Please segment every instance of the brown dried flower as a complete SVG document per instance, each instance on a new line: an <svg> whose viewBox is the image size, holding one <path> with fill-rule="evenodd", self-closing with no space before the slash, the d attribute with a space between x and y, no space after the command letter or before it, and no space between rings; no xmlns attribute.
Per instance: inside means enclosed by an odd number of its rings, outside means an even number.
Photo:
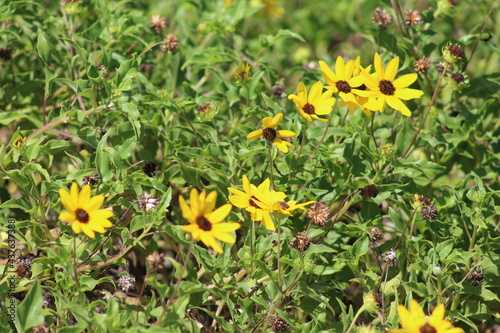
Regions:
<svg viewBox="0 0 500 333"><path fill-rule="evenodd" d="M160 200L156 198L154 198L147 192L143 192L139 197L138 201L139 207L142 210L149 212L152 210L156 209L157 205L159 204Z"/></svg>
<svg viewBox="0 0 500 333"><path fill-rule="evenodd" d="M422 216L423 220L436 219L438 215L438 211L435 205L431 205L422 208Z"/></svg>
<svg viewBox="0 0 500 333"><path fill-rule="evenodd" d="M156 16L151 17L150 21L151 27L155 32L155 33L160 34L162 31L162 29L170 27L169 26L169 21L165 18L159 15L154 15Z"/></svg>
<svg viewBox="0 0 500 333"><path fill-rule="evenodd" d="M378 27L384 27L392 23L392 16L389 14L383 9L379 7L377 8L376 8L372 15L372 19L380 26Z"/></svg>
<svg viewBox="0 0 500 333"><path fill-rule="evenodd" d="M428 72L431 66L431 61L430 63L429 59L424 56L422 56L419 60L415 61L414 64L415 71L419 74L424 74Z"/></svg>
<svg viewBox="0 0 500 333"><path fill-rule="evenodd" d="M309 209L307 214L313 224L315 224L321 227L324 227L326 223L331 217L331 213L329 208L325 201L318 201L313 204L310 209Z"/></svg>
<svg viewBox="0 0 500 333"><path fill-rule="evenodd" d="M161 44L161 49L166 52L171 52L169 53L175 54L176 53L179 46L180 45L177 38L174 34L169 34L165 39L162 45Z"/></svg>
<svg viewBox="0 0 500 333"><path fill-rule="evenodd" d="M154 252L154 253L148 255L146 258L152 270L155 272L161 271L165 267L164 264L164 256L163 254L158 252Z"/></svg>
<svg viewBox="0 0 500 333"><path fill-rule="evenodd" d="M86 184L93 186L97 185L99 183L100 177L98 173L93 173L93 174L83 177L83 186L88 185Z"/></svg>
<svg viewBox="0 0 500 333"><path fill-rule="evenodd" d="M372 227L370 231L371 235L371 238L373 242L375 242L379 241L382 237L383 234L381 230L377 227Z"/></svg>
<svg viewBox="0 0 500 333"><path fill-rule="evenodd" d="M282 332L287 330L289 326L289 325L282 317L278 316L274 316L274 317L270 322L269 324L273 331L274 332Z"/></svg>
<svg viewBox="0 0 500 333"><path fill-rule="evenodd" d="M372 198L375 198L378 194L379 192L376 186L374 185L368 185L364 187L360 190L360 191L362 198L365 200Z"/></svg>
<svg viewBox="0 0 500 333"><path fill-rule="evenodd" d="M294 236L294 240L291 242L290 243L291 248L293 248L297 249L302 253L307 250L311 242L309 238L305 235L304 234L300 234L296 236Z"/></svg>
<svg viewBox="0 0 500 333"><path fill-rule="evenodd" d="M423 24L423 20L422 16L420 12L416 10L407 10L405 14L405 19L404 21L406 26L414 26Z"/></svg>

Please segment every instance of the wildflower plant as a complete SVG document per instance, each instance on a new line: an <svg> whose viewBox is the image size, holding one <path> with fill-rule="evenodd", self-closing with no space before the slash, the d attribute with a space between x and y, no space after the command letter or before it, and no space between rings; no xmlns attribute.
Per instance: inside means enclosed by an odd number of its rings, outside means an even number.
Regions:
<svg viewBox="0 0 500 333"><path fill-rule="evenodd" d="M153 1L55 1L0 1L0 241L0 332L143 332L434 332L492 332L500 325L499 242L500 182L498 177L499 141L498 111L499 107L498 57L500 9L496 2L425 1L392 1L376 4L367 0L330 2L241 0L171 2L168 7Z"/></svg>

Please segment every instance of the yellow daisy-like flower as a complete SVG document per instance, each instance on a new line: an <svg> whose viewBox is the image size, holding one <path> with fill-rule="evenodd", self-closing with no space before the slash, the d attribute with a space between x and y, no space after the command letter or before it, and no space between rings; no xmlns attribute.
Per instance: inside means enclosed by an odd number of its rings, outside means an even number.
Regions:
<svg viewBox="0 0 500 333"><path fill-rule="evenodd" d="M278 201L283 201L286 196L283 192L269 191L270 182L268 178L257 187L249 182L248 178L244 174L243 179L243 186L244 192L234 188L227 188L233 195L229 196L230 201L235 207L243 208L251 214L251 219L254 221L261 221L268 230L275 230L275 227L270 215L274 211L273 207Z"/></svg>
<svg viewBox="0 0 500 333"><path fill-rule="evenodd" d="M194 241L201 241L207 246L212 248L219 253L224 253L216 239L228 243L235 244L235 237L228 233L232 232L240 228L240 224L234 222L220 223L230 212L232 208L232 204L225 204L214 211L217 197L217 192L213 191L206 196L204 189L200 194L197 189L192 189L190 193L190 205L187 204L183 197L179 197L179 203L184 218L189 221L189 225L182 226L182 230L191 233Z"/></svg>
<svg viewBox="0 0 500 333"><path fill-rule="evenodd" d="M410 310L406 309L403 305L399 305L398 310L400 318L401 329L393 329L389 331L392 333L437 333L462 333L462 329L451 327L451 322L447 320L444 320L445 309L443 304L439 304L434 310L430 317L427 317L416 300L413 299L410 304Z"/></svg>
<svg viewBox="0 0 500 333"><path fill-rule="evenodd" d="M298 108L301 115L309 121L316 119L323 121L327 121L327 119L319 118L318 115L325 115L330 113L335 102L335 98L332 97L333 91L329 90L323 92L323 85L321 81L317 81L312 87L308 95L305 85L300 81L297 91L297 95L291 94L287 97L294 102Z"/></svg>
<svg viewBox="0 0 500 333"><path fill-rule="evenodd" d="M104 202L104 195L97 195L91 198L91 189L89 185L85 185L80 191L76 182L74 182L69 192L65 189L59 189L59 194L63 205L66 210L59 215L60 220L70 223L74 232L78 234L83 231L88 237L93 238L95 237L95 232L104 233L106 228L112 227L112 223L108 219L114 215L112 210L100 209Z"/></svg>
<svg viewBox="0 0 500 333"><path fill-rule="evenodd" d="M291 200L287 202L281 201L277 202L273 208L281 213L285 215L292 216L291 211L293 211L297 209L306 210L305 206L306 206L315 202L314 201L310 201L303 203L299 203L298 204L296 200Z"/></svg>
<svg viewBox="0 0 500 333"><path fill-rule="evenodd" d="M241 63L233 74L237 80L241 82L245 82L249 79L250 75L251 66L247 63Z"/></svg>
<svg viewBox="0 0 500 333"><path fill-rule="evenodd" d="M376 53L374 57L375 74L370 74L363 69L362 72L364 79L364 83L368 90L364 91L358 90L357 94L366 97L373 97L372 100L365 104L370 110L383 112L385 108L386 103L391 107L406 116L410 116L411 112L405 104L400 100L408 100L416 98L420 98L423 94L421 90L406 88L410 85L415 82L418 76L416 73L408 74L395 79L399 64L399 57L396 57L389 62L388 66L384 70L380 56Z"/></svg>
<svg viewBox="0 0 500 333"><path fill-rule="evenodd" d="M260 137L264 137L269 143L274 143L279 150L285 153L289 152L287 148L293 144L283 139L284 138L291 138L297 135L293 131L285 130L275 130L280 123L283 118L283 113L280 113L273 117L266 117L262 119L263 129L253 131L247 135L247 139L252 140L256 139Z"/></svg>
<svg viewBox="0 0 500 333"><path fill-rule="evenodd" d="M358 71L358 75L354 76L355 61L351 60L346 63L343 58L339 56L336 60L335 71L334 73L323 60L319 62L323 77L328 84L325 88L339 94L339 95L345 103L351 102L357 105L357 100L353 89L354 89L363 85L363 78Z"/></svg>
<svg viewBox="0 0 500 333"><path fill-rule="evenodd" d="M259 5L263 3L264 7L258 14L262 15L270 17L274 17L273 16L278 18L282 16L285 12L284 8L280 7L280 5L278 1L274 0L259 0L255 1L252 1L252 5L253 4Z"/></svg>

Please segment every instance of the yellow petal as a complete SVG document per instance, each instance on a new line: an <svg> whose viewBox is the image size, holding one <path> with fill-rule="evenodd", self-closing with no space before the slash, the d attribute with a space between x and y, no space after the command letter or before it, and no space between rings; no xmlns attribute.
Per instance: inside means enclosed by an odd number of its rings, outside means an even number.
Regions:
<svg viewBox="0 0 500 333"><path fill-rule="evenodd" d="M262 124L263 128L267 128L272 127L273 118L269 117L265 117L264 119L263 117Z"/></svg>
<svg viewBox="0 0 500 333"><path fill-rule="evenodd" d="M399 64L399 57L394 57L389 63L386 69L385 70L384 79L391 81L393 80L397 73L398 68Z"/></svg>
<svg viewBox="0 0 500 333"><path fill-rule="evenodd" d="M280 123L283 118L283 113L278 113L272 120L272 121L269 127L275 129Z"/></svg>
<svg viewBox="0 0 500 333"><path fill-rule="evenodd" d="M419 98L423 95L423 91L415 89L406 88L404 89L397 89L394 96L401 99L405 100L416 99L414 98Z"/></svg>
<svg viewBox="0 0 500 333"><path fill-rule="evenodd" d="M292 137L296 136L296 133L292 131L286 130L280 130L278 131L277 132L277 136L284 137Z"/></svg>
<svg viewBox="0 0 500 333"><path fill-rule="evenodd" d="M409 86L417 80L418 76L416 73L410 73L412 74L407 74L402 76L395 80L394 80L393 84L396 89L396 90L408 87Z"/></svg>
<svg viewBox="0 0 500 333"><path fill-rule="evenodd" d="M82 232L81 225L81 223L76 221L71 225L73 230L76 233L74 234L78 234Z"/></svg>
<svg viewBox="0 0 500 333"><path fill-rule="evenodd" d="M256 130L251 132L247 135L247 139L249 140L253 140L258 138L262 136L263 132L262 130Z"/></svg>
<svg viewBox="0 0 500 333"><path fill-rule="evenodd" d="M225 204L214 211L208 216L208 220L212 223L218 223L227 217L231 211L233 205L229 204Z"/></svg>
<svg viewBox="0 0 500 333"><path fill-rule="evenodd" d="M307 101L312 104L318 99L319 99L322 94L323 90L323 85L321 81L317 81L312 87L309 93L309 95Z"/></svg>
<svg viewBox="0 0 500 333"><path fill-rule="evenodd" d="M288 153L288 147L282 139L276 138L273 141L277 148L284 153Z"/></svg>
<svg viewBox="0 0 500 333"><path fill-rule="evenodd" d="M403 102L399 99L393 96L386 96L385 98L388 105L394 109L400 112L404 115L407 116L411 116L411 112Z"/></svg>

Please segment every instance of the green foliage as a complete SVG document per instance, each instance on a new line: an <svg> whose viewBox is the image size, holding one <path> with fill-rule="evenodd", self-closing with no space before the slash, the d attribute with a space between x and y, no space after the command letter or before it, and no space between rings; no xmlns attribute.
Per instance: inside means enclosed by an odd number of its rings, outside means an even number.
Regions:
<svg viewBox="0 0 500 333"><path fill-rule="evenodd" d="M498 235L500 210L499 32L500 8L486 1L453 5L448 1L406 2L381 4L394 20L383 28L371 18L377 3L366 0L328 2L243 0L129 1L84 1L9 1L0 3L0 185L0 231L2 235L0 254L0 322L10 322L8 304L14 304L16 316L11 326L1 325L0 333L14 327L20 332L48 330L62 332L271 332L286 326L290 332L355 332L361 323L381 332L399 325L397 306L416 298L428 315L439 303L446 306L446 318L466 332L489 332L500 323L500 239ZM322 77L317 61L324 60L333 70L337 55L348 61L360 56L362 67L373 66L374 53L379 53L385 67L394 56L400 56L398 77L417 71L415 62L425 56L432 64L410 88L423 90L424 96L404 102L413 113L409 118L389 107L368 117L357 107L353 115L337 100L327 122L306 122L286 95L295 94L299 81L309 88ZM235 207L224 221L241 222L234 245L219 241L224 251L219 255L181 229L187 223L178 198L188 199L191 188L218 192L215 209L229 202L229 188L241 189L244 174L254 186L269 178L273 188L299 203L324 201L328 211L322 223L312 223L312 213L297 209L292 216L272 213L277 232L269 232L261 223L252 221L249 212ZM64 209L58 190L74 183L91 183L92 194L106 197L104 208L113 210L112 227L92 238L74 233L70 225L58 218ZM286 155L263 140L247 140L247 134L262 127L262 118L285 114L277 129L298 133ZM451 42L465 50L465 60L444 65L450 71L443 74L436 69ZM374 292L382 298L378 312L365 311L363 295ZM405 25L406 9L422 10L422 24ZM247 79L236 79L241 64L251 66ZM465 75L463 83L452 79L457 72ZM135 278L124 288L126 273Z"/></svg>

